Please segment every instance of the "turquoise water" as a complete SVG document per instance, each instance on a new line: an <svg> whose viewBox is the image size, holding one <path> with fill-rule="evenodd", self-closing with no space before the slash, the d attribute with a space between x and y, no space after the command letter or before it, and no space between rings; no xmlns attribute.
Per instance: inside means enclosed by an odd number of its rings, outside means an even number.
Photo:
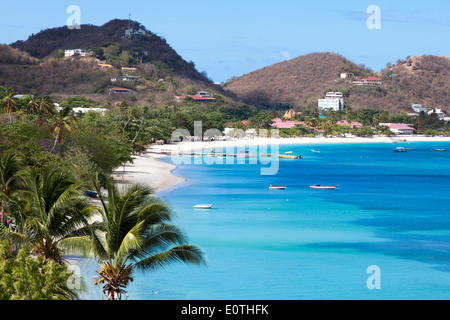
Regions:
<svg viewBox="0 0 450 320"><path fill-rule="evenodd" d="M389 143L294 146L280 146L280 152L291 151L304 157L298 160L280 159L278 174L270 176L261 175L261 164L233 164L183 164L178 166L174 173L189 180L181 186L160 194L172 206L177 216L176 223L186 231L191 242L204 248L208 259L208 267L196 267L177 265L155 272L137 275L127 290L131 299L156 300L267 300L324 299L450 299L450 191L450 151L443 152L431 151L436 148L450 149L449 142ZM368 289L367 280L371 275L366 269L374 264L379 267L380 289ZM100 299L100 288L92 286L83 299ZM339 185L336 190L310 190L310 184ZM84 268L87 279L94 275L95 263L87 261ZM212 210L194 210L193 204L208 203L215 205ZM405 153L394 153L391 149L398 146L413 148ZM286 190L268 190L268 184L287 186ZM312 154L311 149L321 151Z"/></svg>

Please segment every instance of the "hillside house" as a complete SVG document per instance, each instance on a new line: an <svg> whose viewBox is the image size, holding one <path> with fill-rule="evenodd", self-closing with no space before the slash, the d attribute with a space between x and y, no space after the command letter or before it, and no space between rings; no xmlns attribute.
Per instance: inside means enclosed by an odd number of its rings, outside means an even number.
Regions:
<svg viewBox="0 0 450 320"><path fill-rule="evenodd" d="M352 78L354 77L354 73L344 72L345 73L340 73L340 78L343 79L347 79Z"/></svg>
<svg viewBox="0 0 450 320"><path fill-rule="evenodd" d="M115 77L111 78L112 83L113 82L122 81L136 81L136 83L139 83L139 78L138 76L134 76L127 75L123 76Z"/></svg>
<svg viewBox="0 0 450 320"><path fill-rule="evenodd" d="M65 50L65 57L80 56L85 57L89 57L93 55L93 54L90 50L82 49L68 49L70 50Z"/></svg>
<svg viewBox="0 0 450 320"><path fill-rule="evenodd" d="M447 117L446 114L440 109L434 108L428 112L428 115L430 115L434 113L436 113L438 116L439 120L444 120L445 117Z"/></svg>
<svg viewBox="0 0 450 320"><path fill-rule="evenodd" d="M189 97L198 102L215 102L216 100L216 99L212 97L211 98L209 93L205 91L199 91L194 95L188 95L188 97ZM175 98L179 101L184 100L187 96L183 95L181 96L176 96Z"/></svg>
<svg viewBox="0 0 450 320"><path fill-rule="evenodd" d="M129 89L125 88L111 88L109 92L110 95L126 95L131 94L134 92Z"/></svg>
<svg viewBox="0 0 450 320"><path fill-rule="evenodd" d="M135 72L137 69L136 68L128 67L122 67L121 70L127 72Z"/></svg>
<svg viewBox="0 0 450 320"><path fill-rule="evenodd" d="M108 64L99 64L97 65L99 69L109 69L114 68L112 65Z"/></svg>
<svg viewBox="0 0 450 320"><path fill-rule="evenodd" d="M364 78L359 78L358 80L354 81L353 80L353 85L372 86L380 85L382 84L381 79L380 79L376 77L368 77Z"/></svg>
<svg viewBox="0 0 450 320"><path fill-rule="evenodd" d="M125 31L125 37L130 38L138 36L146 36L147 34L148 33L144 30L143 29L135 30L131 28Z"/></svg>
<svg viewBox="0 0 450 320"><path fill-rule="evenodd" d="M335 111L344 110L345 106L343 94L340 92L327 92L324 99L319 99L318 102L318 107L319 111L333 110Z"/></svg>
<svg viewBox="0 0 450 320"><path fill-rule="evenodd" d="M423 107L421 106L423 105L418 104L414 104L413 103L412 108L414 111L415 112L417 113L424 112L426 113L427 111L427 109Z"/></svg>

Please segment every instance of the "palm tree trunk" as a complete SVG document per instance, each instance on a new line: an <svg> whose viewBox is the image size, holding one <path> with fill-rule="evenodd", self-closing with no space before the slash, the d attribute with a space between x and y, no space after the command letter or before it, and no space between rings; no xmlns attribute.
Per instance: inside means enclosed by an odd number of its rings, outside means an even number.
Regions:
<svg viewBox="0 0 450 320"><path fill-rule="evenodd" d="M55 140L54 144L50 152L51 153L52 153L56 146L59 136L61 129L60 129L57 134Z"/></svg>

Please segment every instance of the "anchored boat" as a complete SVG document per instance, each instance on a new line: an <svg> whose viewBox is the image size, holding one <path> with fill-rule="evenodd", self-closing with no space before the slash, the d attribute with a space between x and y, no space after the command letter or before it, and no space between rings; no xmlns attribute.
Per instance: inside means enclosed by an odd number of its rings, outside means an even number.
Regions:
<svg viewBox="0 0 450 320"><path fill-rule="evenodd" d="M286 186L274 186L270 185L269 188L271 190L282 190L286 189Z"/></svg>
<svg viewBox="0 0 450 320"><path fill-rule="evenodd" d="M198 204L193 207L196 209L210 209L212 208L212 204Z"/></svg>
<svg viewBox="0 0 450 320"><path fill-rule="evenodd" d="M335 190L337 186L322 186L318 184L314 184L316 185L311 185L310 187L311 189L328 190Z"/></svg>

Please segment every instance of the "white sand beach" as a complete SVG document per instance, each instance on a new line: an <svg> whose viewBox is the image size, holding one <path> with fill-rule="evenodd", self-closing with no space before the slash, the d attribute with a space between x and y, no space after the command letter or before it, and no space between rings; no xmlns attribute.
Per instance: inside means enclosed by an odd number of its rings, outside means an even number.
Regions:
<svg viewBox="0 0 450 320"><path fill-rule="evenodd" d="M173 164L158 160L159 158L185 152L191 152L202 150L209 152L217 148L262 146L281 145L306 145L329 144L356 143L397 143L420 142L418 141L450 142L450 137L399 136L395 137L375 137L371 138L355 137L339 137L327 138L323 137L305 138L263 138L208 141L184 142L164 145L152 146L143 154L139 156L135 156L133 163L128 163L123 167L118 168L114 173L114 177L118 183L127 183L134 182L146 184L153 188L156 193L171 188L184 182L184 178L173 175L172 171L177 167Z"/></svg>

